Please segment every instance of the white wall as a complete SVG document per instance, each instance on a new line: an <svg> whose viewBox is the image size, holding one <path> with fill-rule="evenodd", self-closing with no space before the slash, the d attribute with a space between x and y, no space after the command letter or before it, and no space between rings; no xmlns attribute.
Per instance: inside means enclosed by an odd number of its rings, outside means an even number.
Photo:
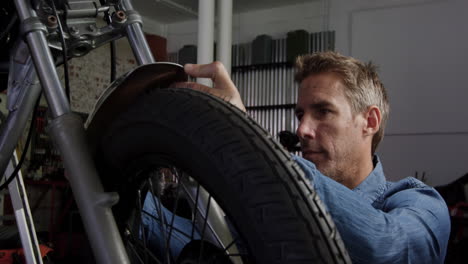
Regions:
<svg viewBox="0 0 468 264"><path fill-rule="evenodd" d="M378 151L389 179L396 180L425 171L428 185L437 185L449 183L468 171L468 111L465 103L468 99L468 16L468 0L329 0L327 9L324 1L314 1L309 3L246 13L234 16L234 28L233 43L251 42L257 34L269 34L276 38L285 36L286 32L297 29L305 29L312 32L330 29L336 31L336 49L343 54L353 56L366 61L371 60L380 66L381 77L388 90L391 103L391 112L386 137ZM169 52L177 51L185 44L196 44L196 21L167 25L167 33ZM324 22L325 15L329 10L328 20Z"/></svg>
<svg viewBox="0 0 468 264"><path fill-rule="evenodd" d="M301 4L278 8L274 8L266 10L247 12L240 14L233 15L233 43L240 43L251 42L257 35L264 34L268 34L275 38L284 37L288 31L300 29L304 29L310 32L321 31L323 24L323 7L321 1L312 1L309 3ZM167 25L167 35L169 52L175 52L187 44L197 44L197 20Z"/></svg>
<svg viewBox="0 0 468 264"><path fill-rule="evenodd" d="M388 90L391 103L391 113L386 137L379 151L388 178L395 180L424 170L429 184L436 185L448 183L468 172L468 113L465 102L468 98L468 53L466 47L468 47L468 0L382 0L378 1L338 0L331 0L330 19L330 27L336 30L336 46L339 51L366 61L371 60L380 66L381 77Z"/></svg>
<svg viewBox="0 0 468 264"><path fill-rule="evenodd" d="M167 25L160 23L149 17L142 16L143 28L143 29L145 33L149 33L155 35L156 35L167 38Z"/></svg>

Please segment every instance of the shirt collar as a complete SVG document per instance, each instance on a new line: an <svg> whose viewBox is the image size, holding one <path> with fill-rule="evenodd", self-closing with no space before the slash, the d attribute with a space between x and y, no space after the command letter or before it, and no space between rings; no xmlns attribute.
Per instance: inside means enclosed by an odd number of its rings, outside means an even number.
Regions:
<svg viewBox="0 0 468 264"><path fill-rule="evenodd" d="M385 190L386 185L386 181L381 162L377 155L374 155L373 161L374 163L374 170L368 175L366 179L362 182L355 188L352 190L359 194L363 197L367 199L372 203L379 198Z"/></svg>

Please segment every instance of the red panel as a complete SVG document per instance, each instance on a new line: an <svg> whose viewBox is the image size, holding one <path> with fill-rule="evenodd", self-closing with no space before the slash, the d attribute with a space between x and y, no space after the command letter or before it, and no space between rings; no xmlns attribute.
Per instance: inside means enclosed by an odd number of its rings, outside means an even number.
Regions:
<svg viewBox="0 0 468 264"><path fill-rule="evenodd" d="M149 34L145 33L145 35L151 50L156 61L167 61L167 40L163 37L156 35Z"/></svg>

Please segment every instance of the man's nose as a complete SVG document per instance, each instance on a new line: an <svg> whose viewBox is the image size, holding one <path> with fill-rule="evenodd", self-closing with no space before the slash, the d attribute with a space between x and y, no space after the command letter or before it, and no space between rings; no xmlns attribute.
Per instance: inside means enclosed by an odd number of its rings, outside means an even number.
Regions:
<svg viewBox="0 0 468 264"><path fill-rule="evenodd" d="M299 124L299 125L296 131L297 136L302 140L305 139L314 139L316 135L316 130L313 123L309 120L302 120Z"/></svg>

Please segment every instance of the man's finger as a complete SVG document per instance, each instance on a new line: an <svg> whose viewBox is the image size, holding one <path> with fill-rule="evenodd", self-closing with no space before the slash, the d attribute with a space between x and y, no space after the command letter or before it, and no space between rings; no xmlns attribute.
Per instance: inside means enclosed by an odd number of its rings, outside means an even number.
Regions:
<svg viewBox="0 0 468 264"><path fill-rule="evenodd" d="M215 62L208 64L185 64L184 69L186 73L194 77L209 78L213 80L217 80L216 79L229 77L224 66L221 62L215 61Z"/></svg>
<svg viewBox="0 0 468 264"><path fill-rule="evenodd" d="M184 69L186 73L194 77L209 78L211 78L213 74L211 64L185 64Z"/></svg>

